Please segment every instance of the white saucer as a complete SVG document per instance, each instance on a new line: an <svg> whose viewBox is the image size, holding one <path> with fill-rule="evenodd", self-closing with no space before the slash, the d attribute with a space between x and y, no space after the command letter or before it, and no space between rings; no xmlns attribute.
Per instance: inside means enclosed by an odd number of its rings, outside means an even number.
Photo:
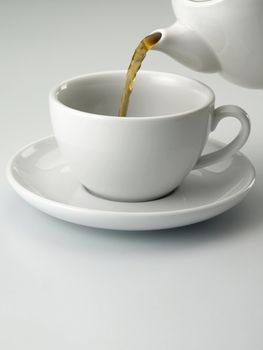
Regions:
<svg viewBox="0 0 263 350"><path fill-rule="evenodd" d="M249 160L239 152L229 160L208 168L191 172L183 183L175 192L164 198L150 202L136 203L124 203L111 201L99 198L91 194L77 182L59 151L54 137L51 136L35 142L23 148L10 160L7 170L7 175L10 183L16 192L30 204L48 214L67 221L87 226L110 229L125 230L149 230L171 228L196 223L215 216L233 207L243 199L254 184L255 178L255 170ZM210 140L205 151L209 152L223 146L218 141Z"/></svg>

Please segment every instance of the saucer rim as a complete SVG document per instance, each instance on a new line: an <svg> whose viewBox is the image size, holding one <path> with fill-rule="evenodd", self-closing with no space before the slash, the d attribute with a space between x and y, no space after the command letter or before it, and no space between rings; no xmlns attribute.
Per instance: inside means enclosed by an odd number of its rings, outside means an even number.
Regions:
<svg viewBox="0 0 263 350"><path fill-rule="evenodd" d="M116 211L87 208L78 207L53 200L37 194L26 188L17 181L13 175L12 166L16 158L26 149L36 144L44 142L50 139L56 139L53 134L34 141L20 148L9 160L6 167L6 176L12 188L23 197L32 197L38 201L41 201L49 206L58 207L65 210L76 211L84 213L90 212L92 214L107 214L121 216L154 216L158 214L163 216L167 215L184 214L188 214L202 210L208 209L212 209L234 200L239 197L243 197L251 190L255 183L256 179L256 171L251 161L240 151L236 153L233 157L237 155L243 156L249 164L251 171L251 178L248 183L248 185L243 187L238 193L229 196L223 199L214 201L213 202L191 208L160 211L149 212L151 211L140 211L136 212L126 211ZM208 142L212 142L212 143L223 147L224 143L213 138L209 138ZM131 204L135 204L137 203L127 202Z"/></svg>

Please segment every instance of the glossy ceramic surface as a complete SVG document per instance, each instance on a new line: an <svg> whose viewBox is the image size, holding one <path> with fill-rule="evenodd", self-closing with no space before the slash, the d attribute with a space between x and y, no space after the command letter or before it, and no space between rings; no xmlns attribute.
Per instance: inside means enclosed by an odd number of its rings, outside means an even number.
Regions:
<svg viewBox="0 0 263 350"><path fill-rule="evenodd" d="M263 50L263 41L262 39L263 27L262 15L263 11L263 0L174 0L172 1L176 19L175 24L170 27L165 29L157 30L162 32L163 37L155 49L162 51L195 70L207 72L219 72L227 79L237 84L252 88L263 88L263 72L262 68Z"/></svg>
<svg viewBox="0 0 263 350"><path fill-rule="evenodd" d="M127 230L151 230L169 228L192 224L201 221L205 220L224 212L238 203L243 199L254 184L255 176L255 171L249 160L239 152L231 158L206 169L192 171L178 189L167 197L155 201L139 203L124 203L105 200L92 195L76 180L60 152L54 137L50 136L25 147L21 150L10 160L7 170L8 179L15 191L30 204L48 214L67 221L83 225L108 229ZM210 140L206 148L206 152L216 151L223 146L220 142Z"/></svg>
<svg viewBox="0 0 263 350"><path fill-rule="evenodd" d="M141 71L136 81L136 87L131 97L129 113L127 117L123 118L116 117L121 94L126 75L126 71L109 71L89 74L64 81L50 92L50 110L54 133L61 151L79 181L91 192L105 198L122 201L143 201L156 199L168 194L180 185L185 176L193 169L210 165L230 156L243 146L250 134L250 123L246 112L237 106L224 106L214 109L214 93L209 87L197 81L177 75L161 72ZM220 120L231 116L237 118L241 124L241 129L234 141L218 152L204 157L200 157L210 132L215 129Z"/></svg>

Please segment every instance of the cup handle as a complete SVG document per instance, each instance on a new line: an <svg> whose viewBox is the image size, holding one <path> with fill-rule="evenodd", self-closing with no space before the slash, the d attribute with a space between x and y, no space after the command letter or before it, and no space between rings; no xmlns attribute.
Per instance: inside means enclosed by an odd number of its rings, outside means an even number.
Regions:
<svg viewBox="0 0 263 350"><path fill-rule="evenodd" d="M241 128L239 133L234 140L227 145L223 148L217 151L201 156L193 169L197 169L212 165L213 164L230 157L238 151L246 142L250 134L251 126L249 118L246 112L241 108L237 106L231 105L225 105L227 106L222 106L216 109L213 114L212 119L211 131L214 131L221 120L227 117L234 117L239 120L241 124Z"/></svg>

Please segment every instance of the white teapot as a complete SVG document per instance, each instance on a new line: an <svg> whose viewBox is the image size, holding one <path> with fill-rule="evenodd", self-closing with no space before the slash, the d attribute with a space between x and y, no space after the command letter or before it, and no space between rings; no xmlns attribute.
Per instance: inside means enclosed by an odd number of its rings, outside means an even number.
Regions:
<svg viewBox="0 0 263 350"><path fill-rule="evenodd" d="M158 29L153 32L159 32L163 35L160 40L156 45L154 49L165 53L187 66L197 71L206 72L219 72L228 80L242 86L259 89L263 87L263 0L172 0L174 11L176 15L176 23L165 29Z"/></svg>

